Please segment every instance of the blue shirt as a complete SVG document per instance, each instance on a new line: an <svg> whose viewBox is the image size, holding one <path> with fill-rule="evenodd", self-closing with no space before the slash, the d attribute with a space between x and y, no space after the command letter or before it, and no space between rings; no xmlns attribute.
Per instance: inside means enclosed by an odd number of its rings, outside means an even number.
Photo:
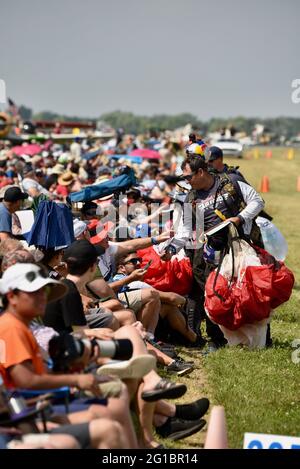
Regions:
<svg viewBox="0 0 300 469"><path fill-rule="evenodd" d="M3 232L12 233L12 215L3 203L0 203L0 232Z"/></svg>
<svg viewBox="0 0 300 469"><path fill-rule="evenodd" d="M118 273L113 276L112 281L113 282L123 279L123 278L127 276L126 275L121 273ZM120 287L117 293L121 293L127 290L128 290L128 285L123 285L125 286Z"/></svg>

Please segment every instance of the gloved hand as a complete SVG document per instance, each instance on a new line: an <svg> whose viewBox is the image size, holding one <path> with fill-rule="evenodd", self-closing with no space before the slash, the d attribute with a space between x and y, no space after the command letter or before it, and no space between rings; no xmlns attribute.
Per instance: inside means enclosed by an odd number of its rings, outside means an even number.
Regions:
<svg viewBox="0 0 300 469"><path fill-rule="evenodd" d="M206 243L204 246L203 251L203 257L205 261L206 262L210 264L217 265L219 265L218 264L220 260L220 251L217 251Z"/></svg>

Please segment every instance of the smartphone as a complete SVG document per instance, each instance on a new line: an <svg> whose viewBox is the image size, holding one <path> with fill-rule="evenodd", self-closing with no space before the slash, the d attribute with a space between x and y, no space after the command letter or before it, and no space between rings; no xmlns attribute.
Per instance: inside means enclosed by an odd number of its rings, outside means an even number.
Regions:
<svg viewBox="0 0 300 469"><path fill-rule="evenodd" d="M147 270L150 266L152 262L152 260L150 260L143 268L143 270Z"/></svg>

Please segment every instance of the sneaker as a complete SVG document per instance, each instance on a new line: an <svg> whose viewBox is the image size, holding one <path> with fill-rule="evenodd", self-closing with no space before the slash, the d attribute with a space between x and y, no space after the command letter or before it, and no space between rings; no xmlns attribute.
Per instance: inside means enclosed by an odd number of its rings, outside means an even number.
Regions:
<svg viewBox="0 0 300 469"><path fill-rule="evenodd" d="M170 439L174 441L185 438L199 431L203 428L206 423L206 421L202 419L190 421L188 420L179 419L175 417L169 417L165 423L162 426L156 427L156 433L161 437Z"/></svg>
<svg viewBox="0 0 300 469"><path fill-rule="evenodd" d="M209 407L210 403L208 399L206 398L202 398L188 404L175 404L176 410L175 417L178 418L189 420L197 420L203 417L207 411Z"/></svg>
<svg viewBox="0 0 300 469"><path fill-rule="evenodd" d="M169 372L173 372L177 374L178 376L182 376L188 374L192 372L194 368L192 364L186 363L183 361L174 360L174 361L169 364L165 369Z"/></svg>
<svg viewBox="0 0 300 469"><path fill-rule="evenodd" d="M166 355L170 358L175 359L177 358L177 354L174 348L175 347L170 348L166 346L167 344L162 345L158 342L155 341L155 340L147 338L147 342L153 346L155 348Z"/></svg>
<svg viewBox="0 0 300 469"><path fill-rule="evenodd" d="M183 358L179 356L176 358L176 362L177 360L178 362L192 365L194 364L194 361L191 360L187 360L189 361L183 359Z"/></svg>

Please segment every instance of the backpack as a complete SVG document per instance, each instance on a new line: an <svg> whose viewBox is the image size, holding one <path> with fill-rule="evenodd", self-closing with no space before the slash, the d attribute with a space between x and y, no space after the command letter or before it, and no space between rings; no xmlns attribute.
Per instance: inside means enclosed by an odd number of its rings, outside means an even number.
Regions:
<svg viewBox="0 0 300 469"><path fill-rule="evenodd" d="M246 204L244 201L242 193L238 185L234 185L228 173L224 173L219 177L220 181L216 192L215 199L215 205L218 195L221 194L223 198L224 203L229 210L231 211L229 206L226 201L226 200L223 196L225 192L229 193L233 199L237 201L238 209L239 212L245 208ZM262 248L264 247L261 232L259 227L254 219L252 223L251 231L249 237L253 244L257 246ZM239 233L243 238L244 236L240 231ZM232 217L236 215L232 213Z"/></svg>

